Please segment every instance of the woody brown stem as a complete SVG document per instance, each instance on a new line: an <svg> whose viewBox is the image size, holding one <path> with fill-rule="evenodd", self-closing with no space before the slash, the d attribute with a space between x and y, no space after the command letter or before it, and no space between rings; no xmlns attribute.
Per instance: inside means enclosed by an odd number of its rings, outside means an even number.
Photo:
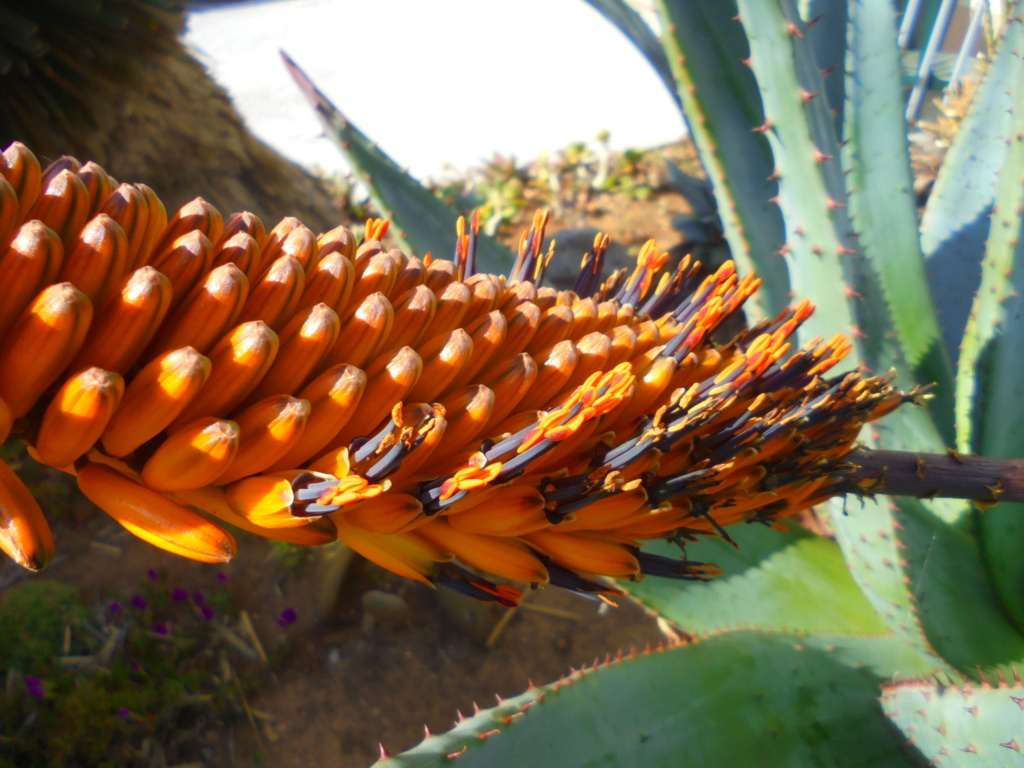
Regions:
<svg viewBox="0 0 1024 768"><path fill-rule="evenodd" d="M840 488L844 493L868 495L880 494L913 496L920 498L942 497L968 499L990 503L998 501L1024 501L1024 459L1000 459L976 456L960 455L952 451L947 454L932 454L859 448L849 454L846 460L855 466L855 470L841 481Z"/></svg>

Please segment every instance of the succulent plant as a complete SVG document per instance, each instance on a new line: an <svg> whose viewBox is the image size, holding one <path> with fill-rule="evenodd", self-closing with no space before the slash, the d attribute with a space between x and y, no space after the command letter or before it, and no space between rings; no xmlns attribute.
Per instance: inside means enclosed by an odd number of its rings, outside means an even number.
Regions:
<svg viewBox="0 0 1024 768"><path fill-rule="evenodd" d="M478 714L404 754L382 758L381 765L439 765L458 755L460 765L536 764L669 765L689 764L868 765L1021 765L1024 688L1013 668L1024 662L1024 510L1018 501L1022 448L1019 388L1022 328L1019 247L1024 200L1024 125L1018 105L1024 91L1024 31L1016 3L925 206L918 211L909 156L895 7L887 0L767 0L660 0L661 37L623 0L588 0L637 45L681 104L714 192L720 225L739 274L759 274L763 289L745 305L753 325L796 300L811 299L820 309L799 328L798 338L849 336L855 340L847 365L892 373L902 390L935 384L927 408L902 408L861 436L861 446L847 458L860 468L847 490L862 492L861 500L832 501L821 524L832 536L754 526L728 529L739 550L709 536L687 546L688 557L717 563L725 573L708 584L644 579L619 585L674 626L683 645L606 664ZM949 472L963 473L974 492L956 493ZM666 555L672 544L655 541L643 551ZM871 495L877 491L909 494L888 500Z"/></svg>
<svg viewBox="0 0 1024 768"><path fill-rule="evenodd" d="M663 0L661 42L623 1L594 1L641 46L680 99L712 184L733 262L704 277L689 262L659 280L663 255L648 246L633 273L600 280L601 239L571 292L543 288L542 218L525 237L507 279L477 271L477 226L458 224L452 262L384 250L385 222L370 221L362 245L343 227L321 236L288 219L269 233L251 214L228 219L199 199L169 218L146 186L117 185L97 167L64 158L44 172L19 144L5 152L2 223L11 278L0 317L0 395L7 407L3 420L42 460L67 466L86 495L130 529L160 546L201 560L230 557L234 540L214 518L266 535L312 544L337 538L397 573L512 605L518 593L502 581L545 582L606 597L623 590L660 614L684 642L604 663L476 714L383 765L564 764L655 765L746 763L835 765L1020 764L1023 687L1011 667L1024 661L1021 478L1019 456L1020 277L1016 259L1024 200L1024 118L1014 108L1024 88L1024 27L1013 18L919 218L910 173L893 7L888 1ZM42 513L8 468L0 466L6 550L31 568L44 564L53 547ZM402 196L433 221L433 205L376 150L364 152L365 167L387 168L394 218L402 222ZM831 498L825 538L778 519ZM745 304L749 327L732 340L713 339L715 327ZM303 86L329 127L354 134L308 80ZM933 383L929 408L897 407ZM889 412L888 419L854 440L862 423ZM894 503L871 495L906 491Z"/></svg>

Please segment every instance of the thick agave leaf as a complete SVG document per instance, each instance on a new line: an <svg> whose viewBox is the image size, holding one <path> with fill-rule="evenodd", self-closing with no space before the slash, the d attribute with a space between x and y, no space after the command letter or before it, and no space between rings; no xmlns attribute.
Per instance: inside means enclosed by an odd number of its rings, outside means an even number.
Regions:
<svg viewBox="0 0 1024 768"><path fill-rule="evenodd" d="M1016 435L1024 415L1019 414L1019 383L1024 364L1018 353L1021 319L1012 311L1019 308L1019 296L1013 295L1023 277L1015 273L1021 225L1024 220L1024 116L1015 101L1008 108L1010 124L1000 143L1004 152L997 180L988 236L981 265L981 284L975 296L962 341L957 373L957 398L956 421L959 451L981 449L988 455L1021 455L1024 437ZM1017 20L1010 23L999 52L999 60L1007 63L1008 92L1020 97L1024 91L1024 23ZM1010 453L988 454L994 444ZM986 427L980 435L976 432L976 420ZM1014 398L1007 403L1006 397L1011 392Z"/></svg>
<svg viewBox="0 0 1024 768"><path fill-rule="evenodd" d="M973 674L977 666L1013 662L1024 658L1024 644L993 595L976 542L957 528L936 518L921 501L902 497L897 505L876 500L848 501L848 514L833 511L832 522L853 578L891 630L922 653L938 656L962 672Z"/></svg>
<svg viewBox="0 0 1024 768"><path fill-rule="evenodd" d="M900 347L896 352L904 358L917 382L935 382L938 401L930 410L935 419L943 418L942 431L947 441L953 438L952 424L947 417L952 411L952 373L942 343L936 314L932 302L919 243L916 203L911 172L899 54L896 43L896 16L890 0L862 0L849 4L849 39L847 69L851 74L846 88L845 135L842 158L846 177L850 213L861 250L873 268Z"/></svg>
<svg viewBox="0 0 1024 768"><path fill-rule="evenodd" d="M666 32L662 41L701 161L714 187L724 232L739 269L743 272L757 271L764 281L761 303L749 306L753 315L777 314L789 301L789 281L783 260L774 255L786 239L779 209L772 200L777 193L770 149L764 137L751 130L764 122L763 111L754 79L744 62L749 52L733 0L661 0L660 11Z"/></svg>
<svg viewBox="0 0 1024 768"><path fill-rule="evenodd" d="M888 502L874 499L833 500L831 519L840 546L853 579L892 632L926 658L938 658L937 654L920 623L914 598L913 585L909 583L901 561L903 556L896 534L897 526L892 506Z"/></svg>
<svg viewBox="0 0 1024 768"><path fill-rule="evenodd" d="M1020 406L1020 385L1024 372L1024 262L1020 238L1024 216L1024 115L1018 105L1024 89L1024 26L1020 20L1011 21L998 58L1010 56L1008 66L1014 78L1009 85L1016 96L1003 164L1000 171L981 271L981 284L974 301L964 336L957 375L957 421L958 449L989 456L1018 458L1024 456L1024 413ZM1002 503L980 514L981 541L992 579L1007 608L1019 627L1024 627L1024 560L1020 555L1024 540L1024 503Z"/></svg>
<svg viewBox="0 0 1024 768"><path fill-rule="evenodd" d="M384 217L392 221L390 232L404 248L421 256L430 251L447 259L455 250L457 213L403 170L387 155L374 144L331 103L287 55L283 54L288 69L323 123L326 133L336 142L357 175L367 188L375 205ZM477 267L480 272L507 273L514 262L514 256L506 247L492 238L480 234L477 247Z"/></svg>
<svg viewBox="0 0 1024 768"><path fill-rule="evenodd" d="M720 539L707 538L686 546L687 558L715 563L725 573L709 582L675 582L664 579L647 579L619 584L632 596L686 632L699 635L744 626L791 632L853 632L883 634L887 628L851 580L838 548L833 541L816 536L795 525L784 531L750 525L730 528L730 534L738 544L738 550ZM656 542L646 549L659 554L679 557L678 548L667 542Z"/></svg>
<svg viewBox="0 0 1024 768"><path fill-rule="evenodd" d="M976 541L965 533L949 525L939 524L920 503L912 499L901 499L896 536L901 558L892 567L902 573L913 590L911 597L922 625L934 648L945 660L965 674L974 675L978 666L989 667L1007 663L1020 663L1024 658L1024 640L1011 623L993 590Z"/></svg>
<svg viewBox="0 0 1024 768"><path fill-rule="evenodd" d="M824 87L808 38L806 27L793 2L785 0L739 0L738 8L750 45L750 59L764 107L765 119L762 129L771 146L779 186L778 201L785 221L786 241L785 249L794 293L800 297L812 297L829 310L816 313L801 329L804 339L819 335L828 338L837 333L853 335L857 324L849 301L843 291L844 285L853 285L852 260L844 257L854 252L853 234L845 208L845 193L833 120L824 99L818 98Z"/></svg>
<svg viewBox="0 0 1024 768"><path fill-rule="evenodd" d="M1015 111L1020 105L1020 91L1015 86L1019 61L1015 59L1022 32L1020 23L1010 23L964 120L946 156L929 199L921 222L921 241L926 260L931 287L949 357L956 361L972 301L980 281L980 269L999 177L1007 156Z"/></svg>
<svg viewBox="0 0 1024 768"><path fill-rule="evenodd" d="M908 682L886 687L881 698L881 704L885 712L922 754L935 766L976 766L980 768L1005 768L1024 765L1024 687L1016 677L1012 683L984 684L979 686L933 681Z"/></svg>
<svg viewBox="0 0 1024 768"><path fill-rule="evenodd" d="M941 660L891 631L851 577L838 546L833 541L815 536L794 524L787 532L755 526L736 527L730 531L739 546L738 550L718 539L706 539L687 547L687 557L716 563L725 573L711 582L674 583L664 579L646 579L636 582L620 582L620 586L641 603L689 634L701 635L748 627L801 634L808 645L840 649L846 663L868 666L883 678L897 674L923 675L945 666ZM679 556L672 545L659 541L644 549L660 554Z"/></svg>
<svg viewBox="0 0 1024 768"><path fill-rule="evenodd" d="M792 0L741 1L741 18L750 38L752 67L766 107L765 133L771 142L779 179L779 203L786 221L787 254L795 295L812 299L821 308L802 329L807 336L841 333L858 337L859 360L874 370L896 369L898 384L907 390L932 378L918 379L909 362L926 355L927 343L916 342L916 352L908 349L902 326L912 324L909 316L897 323L872 263L859 250L847 211L847 193L832 118L826 104L818 97L824 86L808 37L808 31ZM893 415L881 436L886 447L941 452L948 446L925 409L906 408ZM963 504L939 505L934 510L947 521L962 515ZM847 122L857 126L863 102L849 100ZM857 365L858 355L848 358L848 365ZM863 225L880 226L886 222L868 222ZM892 18L890 11L883 22Z"/></svg>
<svg viewBox="0 0 1024 768"><path fill-rule="evenodd" d="M764 99L769 134L780 175L780 205L786 218L795 288L823 307L811 332L824 335L864 328L869 343L858 344L862 360L875 369L897 368L903 387L916 383L878 276L856 248L846 209L843 172L834 156L839 153L828 110L814 97L823 87L806 38L806 30L792 2L780 0L773 2L741 2L742 18L751 40L752 65ZM932 644L917 618L916 585L901 562L892 505L868 498L845 513L834 514L831 521L853 577L892 631L926 658L933 655ZM946 446L925 410L905 408L874 435L864 435L869 444L878 438L891 448L940 451ZM936 569L968 568L975 576L981 571L977 559L962 564L937 558L929 564ZM934 511L948 521L962 517L963 504L935 504ZM944 533L944 523L934 515L921 513L922 524L934 526L936 537ZM850 99L846 123L855 125L860 121L856 113L864 104ZM850 12L854 14L868 10L862 7Z"/></svg>
<svg viewBox="0 0 1024 768"><path fill-rule="evenodd" d="M455 755L459 767L531 765L537 768L575 766L665 767L734 765L811 766L915 766L924 764L886 719L877 701L877 680L867 672L844 665L831 652L805 647L789 636L740 632L604 664L543 688L535 689L462 721L450 732L429 738L411 750L376 763L376 768L448 766Z"/></svg>
<svg viewBox="0 0 1024 768"><path fill-rule="evenodd" d="M843 118L845 95L844 66L845 62L848 13L847 0L807 0L800 4L801 15L810 28L808 37L814 53L814 58L824 78L824 93L829 109L834 115L834 128L837 137L841 140L843 136Z"/></svg>

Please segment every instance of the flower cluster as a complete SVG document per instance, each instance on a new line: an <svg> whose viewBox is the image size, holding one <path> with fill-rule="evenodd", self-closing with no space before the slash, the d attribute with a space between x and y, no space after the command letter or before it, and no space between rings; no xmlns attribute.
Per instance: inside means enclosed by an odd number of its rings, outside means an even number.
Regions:
<svg viewBox="0 0 1024 768"><path fill-rule="evenodd" d="M585 257L574 291L544 287L543 215L522 240L509 277L475 272L476 226L460 230L454 259L415 258L381 244L388 222L371 219L361 244L344 226L318 236L293 218L269 230L251 213L224 217L200 197L171 215L146 185L117 184L99 166L64 157L44 169L24 146L15 143L3 155L0 205L0 439L13 429L39 461L76 474L81 492L130 531L170 551L207 562L228 560L236 543L222 522L271 538L312 545L339 539L378 564L415 580L446 583L481 597L512 603L517 591L474 575L477 570L510 582L551 584L591 593L611 589L595 576L705 578L713 569L694 562L651 556L637 546L644 539L726 535L725 525L788 516L832 496L859 427L907 400L882 377L825 374L850 350L847 339L814 340L794 351L789 338L813 308L805 301L722 342L711 337L760 285L755 275L739 277L730 262L708 275L687 258L670 274L653 242L642 248L636 268L601 278L605 237ZM54 548L44 516L12 471L0 464L0 545L31 569L43 566Z"/></svg>

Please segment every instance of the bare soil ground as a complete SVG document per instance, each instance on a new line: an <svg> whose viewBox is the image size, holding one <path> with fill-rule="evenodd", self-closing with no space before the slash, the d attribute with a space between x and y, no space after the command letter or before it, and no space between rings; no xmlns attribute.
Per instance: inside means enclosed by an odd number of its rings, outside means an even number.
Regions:
<svg viewBox="0 0 1024 768"><path fill-rule="evenodd" d="M343 768L369 766L378 757L381 744L394 753L420 742L426 726L436 733L452 727L458 712L494 705L495 697L519 694L531 681L547 683L620 649L641 648L662 640L653 619L628 602L612 610L596 602L552 588L533 592L487 644L505 610L404 580L362 560L351 562L336 593L323 585L337 576L335 552L320 550L298 565L285 565L264 540L240 533L238 558L225 566L198 564L164 553L135 538L83 501L75 510L88 518L79 526L72 517L54 525L60 556L44 575L82 589L88 604L102 605L138 590L155 568L168 583L191 592L226 589L231 607L213 620L254 649L253 639L240 628L239 613L245 610L268 661L250 658L227 639L215 639L208 651L226 658L243 686L234 696L230 714L196 722L196 731L143 757L134 749L112 757L119 764L141 765L268 766L288 768L328 765ZM11 563L0 568L0 580L6 587L31 576ZM381 591L400 598L396 605L364 607L364 594L379 598ZM294 610L298 620L287 628L277 622L286 609Z"/></svg>

